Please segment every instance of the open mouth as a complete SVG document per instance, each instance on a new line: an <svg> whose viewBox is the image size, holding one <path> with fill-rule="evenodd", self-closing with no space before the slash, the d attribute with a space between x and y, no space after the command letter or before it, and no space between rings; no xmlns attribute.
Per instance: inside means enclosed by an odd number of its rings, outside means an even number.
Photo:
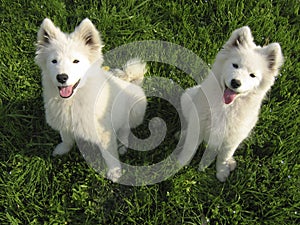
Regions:
<svg viewBox="0 0 300 225"><path fill-rule="evenodd" d="M60 86L58 87L60 96L63 98L67 98L71 97L74 91L78 85L80 81L79 79L74 85L64 86Z"/></svg>
<svg viewBox="0 0 300 225"><path fill-rule="evenodd" d="M225 104L229 104L233 102L235 98L238 94L238 93L229 88L225 85L225 90L223 96L223 100Z"/></svg>

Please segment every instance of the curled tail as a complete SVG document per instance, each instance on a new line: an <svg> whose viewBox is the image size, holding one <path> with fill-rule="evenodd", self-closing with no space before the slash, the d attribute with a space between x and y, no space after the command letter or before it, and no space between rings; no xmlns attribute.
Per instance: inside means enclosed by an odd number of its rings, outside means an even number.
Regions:
<svg viewBox="0 0 300 225"><path fill-rule="evenodd" d="M118 69L113 69L112 71L114 75L122 79L123 80L133 83L137 85L142 86L144 77L144 75L147 71L146 67L146 63L141 61L140 59L134 58L135 59L131 59L128 61L126 63L123 67L122 70Z"/></svg>

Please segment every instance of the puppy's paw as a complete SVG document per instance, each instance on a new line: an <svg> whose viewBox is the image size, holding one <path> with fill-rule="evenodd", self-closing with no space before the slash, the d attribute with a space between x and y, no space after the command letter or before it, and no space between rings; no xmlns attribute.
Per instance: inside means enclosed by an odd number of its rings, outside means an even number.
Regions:
<svg viewBox="0 0 300 225"><path fill-rule="evenodd" d="M219 170L217 170L216 176L219 181L221 182L225 182L230 173L230 171L229 167L225 167Z"/></svg>
<svg viewBox="0 0 300 225"><path fill-rule="evenodd" d="M217 171L216 175L219 181L224 182L225 182L230 173L230 172L234 170L236 166L236 162L232 156L231 158L225 161L221 162L217 162Z"/></svg>
<svg viewBox="0 0 300 225"><path fill-rule="evenodd" d="M231 158L225 161L221 162L217 162L217 173L216 175L219 181L224 182L225 182L231 171L233 171L236 167L236 162L234 158L232 156Z"/></svg>
<svg viewBox="0 0 300 225"><path fill-rule="evenodd" d="M236 162L234 158L232 156L228 161L227 159L227 163L231 172L232 171L236 168Z"/></svg>
<svg viewBox="0 0 300 225"><path fill-rule="evenodd" d="M63 143L58 144L54 150L52 154L53 156L62 155L67 153L72 149L70 148L72 147L68 146L62 142Z"/></svg>
<svg viewBox="0 0 300 225"><path fill-rule="evenodd" d="M122 169L120 167L116 167L112 169L109 169L108 173L107 171L107 178L114 182L117 182L118 180L122 175Z"/></svg>

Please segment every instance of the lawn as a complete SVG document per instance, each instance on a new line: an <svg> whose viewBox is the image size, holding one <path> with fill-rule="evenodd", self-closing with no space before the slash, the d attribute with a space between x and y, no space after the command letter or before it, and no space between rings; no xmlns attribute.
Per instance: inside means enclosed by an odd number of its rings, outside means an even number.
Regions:
<svg viewBox="0 0 300 225"><path fill-rule="evenodd" d="M231 224L247 225L258 224L295 225L300 223L300 137L299 132L300 84L300 28L300 0L222 1L199 0L187 1L137 1L133 0L117 1L108 0L104 1L52 0L33 1L23 0L16 1L0 0L0 152L0 224L173 224ZM262 45L279 41L285 57L285 63L272 89L263 104L259 122L249 138L244 142L236 153L238 166L225 183L219 182L215 176L215 165L211 165L205 172L198 172L198 166L204 148L200 148L190 165L182 169L176 174L157 184L142 186L128 186L111 182L90 168L76 147L67 155L55 158L51 156L52 150L60 140L59 134L50 128L45 121L42 96L40 69L34 64L36 34L44 17L50 17L63 31L70 32L83 19L88 17L101 32L105 44L104 53L122 45L136 41L153 40L171 42L192 51L209 65L213 63L214 57L234 29L247 25L251 28L256 43ZM151 152L139 152L129 151L127 155L121 156L124 162L134 165L143 165L158 161L169 155L177 144L174 135L180 128L180 121L175 109L166 101L157 97L149 98L146 120L158 115L167 123L167 134L162 144ZM148 62L147 77L165 77L186 89L195 83L187 74L176 68L162 63ZM146 122L137 132L141 132L148 126Z"/></svg>

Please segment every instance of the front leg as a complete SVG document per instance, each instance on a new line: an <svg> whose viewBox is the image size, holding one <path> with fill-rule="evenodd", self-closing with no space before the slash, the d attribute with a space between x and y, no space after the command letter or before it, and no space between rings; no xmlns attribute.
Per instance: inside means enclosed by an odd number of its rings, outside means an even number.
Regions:
<svg viewBox="0 0 300 225"><path fill-rule="evenodd" d="M113 132L109 132L107 131L102 133L99 135L100 143L100 149L105 162L108 168L107 177L109 179L113 181L113 182L117 182L119 178L120 178L122 174L121 165L119 158L117 142L117 138Z"/></svg>
<svg viewBox="0 0 300 225"><path fill-rule="evenodd" d="M199 145L203 140L203 138L201 132L201 128L198 116L196 113L190 113L190 118L187 125L187 128L183 133L184 138L184 142L182 150L178 156L178 161L182 167L189 164L196 152L199 146Z"/></svg>
<svg viewBox="0 0 300 225"><path fill-rule="evenodd" d="M118 150L120 154L120 155L124 155L127 151L127 149L129 146L129 139L130 131L131 131L129 127L124 126L123 128L119 128L121 129L117 132L118 134L118 138L120 142L119 150Z"/></svg>
<svg viewBox="0 0 300 225"><path fill-rule="evenodd" d="M57 145L52 154L53 156L62 155L68 153L72 148L74 144L74 138L72 134L70 132L66 131L61 131L60 133L62 141L61 143Z"/></svg>
<svg viewBox="0 0 300 225"><path fill-rule="evenodd" d="M231 171L233 171L236 167L236 162L234 158L233 159L233 155L235 151L238 146L234 146L236 147L228 148L225 147L221 149L217 157L216 167L217 171L216 175L219 181L224 182L225 182Z"/></svg>

